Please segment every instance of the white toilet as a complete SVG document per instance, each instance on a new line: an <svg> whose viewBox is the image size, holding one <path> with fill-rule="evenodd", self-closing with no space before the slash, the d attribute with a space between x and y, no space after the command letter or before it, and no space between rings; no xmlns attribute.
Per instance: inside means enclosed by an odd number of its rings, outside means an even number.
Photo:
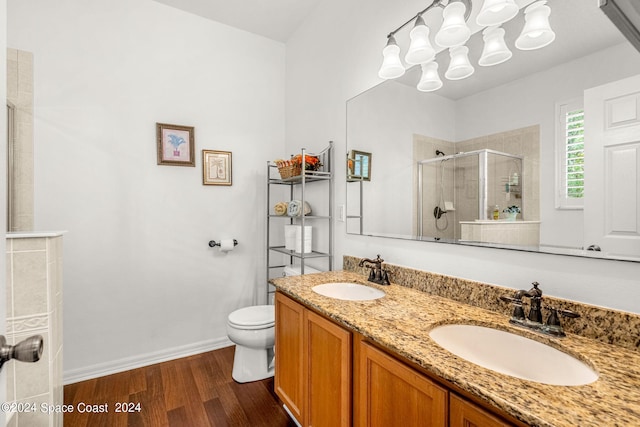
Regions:
<svg viewBox="0 0 640 427"><path fill-rule="evenodd" d="M260 305L241 308L229 314L227 325L227 334L230 340L236 344L232 374L232 378L239 383L243 383L265 379L274 376L274 335L275 311L273 305ZM284 268L284 276L291 276L300 275L300 266L289 266ZM305 274L316 273L320 271L305 266Z"/></svg>

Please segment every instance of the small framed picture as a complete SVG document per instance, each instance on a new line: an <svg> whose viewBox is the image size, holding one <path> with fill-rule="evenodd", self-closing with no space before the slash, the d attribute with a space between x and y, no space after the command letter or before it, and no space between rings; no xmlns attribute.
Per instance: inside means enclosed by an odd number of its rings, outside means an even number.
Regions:
<svg viewBox="0 0 640 427"><path fill-rule="evenodd" d="M232 185L232 153L227 151L206 150L202 150L203 178L203 185L224 185L228 186Z"/></svg>
<svg viewBox="0 0 640 427"><path fill-rule="evenodd" d="M195 167L194 134L194 127L176 125L160 123L156 123L157 141L157 159L158 165L164 165L187 166Z"/></svg>

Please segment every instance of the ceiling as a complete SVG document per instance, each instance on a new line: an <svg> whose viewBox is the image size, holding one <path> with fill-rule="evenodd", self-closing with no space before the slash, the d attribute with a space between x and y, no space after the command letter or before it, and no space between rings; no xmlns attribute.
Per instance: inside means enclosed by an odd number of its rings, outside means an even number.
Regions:
<svg viewBox="0 0 640 427"><path fill-rule="evenodd" d="M532 73L550 68L557 64L618 43L622 43L625 39L599 8L596 0L549 0L549 5L552 9L551 22L558 38L549 47L532 52L514 52L514 57L503 65L495 67L476 67L475 75L454 84L450 82L438 91L439 95L457 99L521 77L522 69ZM160 3L274 40L285 43L322 0L154 0ZM523 18L521 12L518 17L503 25L507 33L507 42L511 47L523 24ZM420 78L420 67L412 67L399 82L414 86ZM482 49L481 34L477 34L467 44L470 49L470 57L479 56ZM473 7L469 23L473 32L481 30L475 23L475 18L484 0L472 0ZM428 12L424 17L430 27L439 28L442 19L441 14ZM400 32L396 37L400 46L406 51L409 27ZM442 74L448 65L448 52L440 53L438 60ZM524 8L535 0L515 0L520 7Z"/></svg>
<svg viewBox="0 0 640 427"><path fill-rule="evenodd" d="M266 37L270 39L285 43L303 21L314 9L321 0L188 0L154 0L160 3L222 23L243 30Z"/></svg>

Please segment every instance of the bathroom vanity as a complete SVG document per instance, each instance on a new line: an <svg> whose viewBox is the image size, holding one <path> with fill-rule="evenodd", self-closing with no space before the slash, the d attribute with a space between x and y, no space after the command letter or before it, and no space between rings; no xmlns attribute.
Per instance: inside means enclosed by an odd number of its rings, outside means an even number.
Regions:
<svg viewBox="0 0 640 427"><path fill-rule="evenodd" d="M391 286L380 286L368 282L360 272L340 271L271 280L277 289L276 304L276 392L292 414L304 425L379 426L400 425L462 426L618 426L640 425L640 355L636 350L569 333L565 338L553 338L512 326L507 315L393 283L393 274ZM453 355L434 342L428 334L434 327L449 323L480 325L512 332L541 342L570 354L590 366L600 376L594 383L578 386L556 386L524 380L483 368ZM331 282L347 282L364 284L385 291L385 297L370 301L344 301L320 295L312 290L314 286Z"/></svg>

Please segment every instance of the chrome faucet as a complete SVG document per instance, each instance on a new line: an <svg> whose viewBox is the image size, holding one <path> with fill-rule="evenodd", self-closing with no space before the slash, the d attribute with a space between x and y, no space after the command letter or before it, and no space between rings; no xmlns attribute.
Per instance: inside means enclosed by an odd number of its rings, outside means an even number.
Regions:
<svg viewBox="0 0 640 427"><path fill-rule="evenodd" d="M372 260L367 258L361 259L358 265L361 267L365 266L365 267L370 269L368 281L378 284L383 285L391 285L388 276L388 272L382 268L382 264L384 260L380 258L379 253L376 258Z"/></svg>
<svg viewBox="0 0 640 427"><path fill-rule="evenodd" d="M516 291L513 297L501 296L502 301L508 302L514 304L514 310L510 319L510 323L547 334L561 337L565 335L559 317L576 318L581 316L579 314L569 310L565 310L552 307L544 307L551 312L546 320L543 324L542 315L542 290L538 288L539 282L532 282L533 287L529 290L520 290ZM528 314L525 318L522 302L523 297L530 298L530 309Z"/></svg>

